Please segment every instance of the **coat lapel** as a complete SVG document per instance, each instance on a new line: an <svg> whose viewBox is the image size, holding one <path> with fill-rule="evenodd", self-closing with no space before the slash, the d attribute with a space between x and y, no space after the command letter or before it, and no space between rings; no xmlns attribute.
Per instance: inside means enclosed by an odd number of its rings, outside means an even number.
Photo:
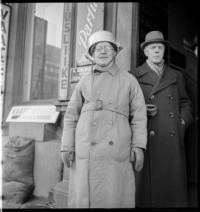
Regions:
<svg viewBox="0 0 200 212"><path fill-rule="evenodd" d="M158 78L157 74L152 70L151 69L148 65L149 64L145 63L139 68L138 68L135 74L136 77L138 78L140 83L145 84L152 84L150 85L154 86Z"/></svg>
<svg viewBox="0 0 200 212"><path fill-rule="evenodd" d="M164 71L161 77L157 83L156 83L151 92L151 95L156 93L162 90L172 84L176 82L176 74L167 66L165 66Z"/></svg>

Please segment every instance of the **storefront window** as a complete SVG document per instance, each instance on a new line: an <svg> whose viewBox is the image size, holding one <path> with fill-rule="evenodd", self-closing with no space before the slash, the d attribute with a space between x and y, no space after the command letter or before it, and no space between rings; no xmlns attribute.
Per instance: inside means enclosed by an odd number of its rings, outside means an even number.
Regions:
<svg viewBox="0 0 200 212"><path fill-rule="evenodd" d="M58 79L60 62L61 52L62 29L63 17L63 13L64 3L37 3L35 8L34 25L33 48L32 68L31 87L31 100L48 99L52 99L57 98L58 94Z"/></svg>

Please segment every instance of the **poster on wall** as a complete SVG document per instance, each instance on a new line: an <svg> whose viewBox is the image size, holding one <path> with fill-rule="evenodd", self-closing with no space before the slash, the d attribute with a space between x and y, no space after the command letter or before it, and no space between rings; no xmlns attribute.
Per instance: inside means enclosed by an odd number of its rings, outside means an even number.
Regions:
<svg viewBox="0 0 200 212"><path fill-rule="evenodd" d="M77 28L76 33L77 31L76 38L76 65L79 66L88 65L91 63L85 56L85 55L87 51L88 44L88 40L91 34L96 31L101 30L103 29L104 13L104 3L96 3L91 2L87 3L79 3L78 5L77 20Z"/></svg>
<svg viewBox="0 0 200 212"><path fill-rule="evenodd" d="M9 33L10 18L11 14L11 10L10 6L4 4L0 4L1 8L1 83L0 81L1 89L1 99L0 106L1 110L4 110L3 109L3 105L5 85L5 78L7 66L7 58ZM2 111L1 112L0 117L2 115L3 111Z"/></svg>
<svg viewBox="0 0 200 212"><path fill-rule="evenodd" d="M10 111L6 120L6 122L22 122L41 123L56 123L59 114L60 113L56 111L56 107L53 105L20 105L18 106L13 106Z"/></svg>

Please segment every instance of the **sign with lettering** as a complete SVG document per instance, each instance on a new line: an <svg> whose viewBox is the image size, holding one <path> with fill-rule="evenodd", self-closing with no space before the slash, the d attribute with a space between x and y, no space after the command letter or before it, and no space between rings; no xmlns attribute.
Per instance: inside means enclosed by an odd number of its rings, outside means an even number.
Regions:
<svg viewBox="0 0 200 212"><path fill-rule="evenodd" d="M6 122L25 122L44 123L55 123L58 117L59 113L60 112L56 111L56 107L53 105L26 105L24 106L14 106L12 107L10 112L8 115Z"/></svg>
<svg viewBox="0 0 200 212"><path fill-rule="evenodd" d="M83 75L85 75L89 73L91 73L92 68L91 65L87 65L89 66L84 66L73 68L70 69L70 83L77 83Z"/></svg>
<svg viewBox="0 0 200 212"><path fill-rule="evenodd" d="M104 18L103 20L104 14L104 3L95 3L89 2L91 3L78 3L77 24L76 47L76 62L77 66L79 66L86 65L92 63L87 59L85 58L85 54L87 51L88 44L88 40L90 36L93 32L98 31L103 29L103 24Z"/></svg>
<svg viewBox="0 0 200 212"><path fill-rule="evenodd" d="M7 59L8 41L9 36L9 32L10 16L11 11L10 13L11 8L8 6L4 4L0 4L1 6L1 81L1 94L4 94L5 78L6 71Z"/></svg>
<svg viewBox="0 0 200 212"><path fill-rule="evenodd" d="M63 19L63 24L62 37L61 56L61 62L59 74L59 90L58 99L61 101L66 101L68 96L69 88L69 73L71 57L71 45L72 47L71 40L72 34L71 30L72 26L71 27L72 17L72 3L66 3L64 4Z"/></svg>

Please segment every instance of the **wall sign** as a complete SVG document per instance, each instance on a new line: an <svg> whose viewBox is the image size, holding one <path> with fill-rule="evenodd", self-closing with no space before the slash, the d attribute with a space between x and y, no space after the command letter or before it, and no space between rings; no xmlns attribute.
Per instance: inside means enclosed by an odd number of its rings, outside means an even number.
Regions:
<svg viewBox="0 0 200 212"><path fill-rule="evenodd" d="M95 3L92 2L88 3L78 3L77 24L76 47L76 60L77 66L85 65L90 64L89 60L85 58L85 54L87 50L88 43L88 39L93 32L98 31L103 29L104 11L104 3Z"/></svg>
<svg viewBox="0 0 200 212"><path fill-rule="evenodd" d="M25 106L13 106L10 111L6 120L6 122L26 122L45 123L55 123L58 117L59 113L59 112L56 111L56 107L53 105L43 105L35 106L31 105L27 105Z"/></svg>
<svg viewBox="0 0 200 212"><path fill-rule="evenodd" d="M89 66L84 66L73 68L70 69L70 83L77 83L83 75L85 75L89 73L91 73L92 68L91 65L87 65Z"/></svg>
<svg viewBox="0 0 200 212"><path fill-rule="evenodd" d="M66 3L64 4L63 19L63 25L62 36L61 55L61 64L59 74L59 90L58 99L61 101L66 101L68 96L69 88L69 73L70 63L71 58L70 53L72 44L71 44L72 24L72 3Z"/></svg>
<svg viewBox="0 0 200 212"><path fill-rule="evenodd" d="M11 12L11 8L8 6L4 4L0 4L1 6L1 94L4 94L5 84L5 78L7 62L7 54L8 46L9 30L10 20Z"/></svg>

